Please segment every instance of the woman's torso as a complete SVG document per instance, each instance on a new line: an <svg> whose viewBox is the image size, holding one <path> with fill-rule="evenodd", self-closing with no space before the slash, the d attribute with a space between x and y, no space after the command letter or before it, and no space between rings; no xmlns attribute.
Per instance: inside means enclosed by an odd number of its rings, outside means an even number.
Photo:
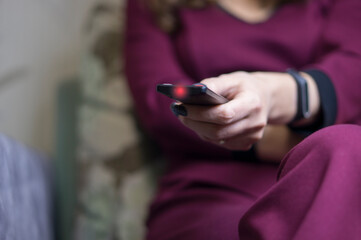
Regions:
<svg viewBox="0 0 361 240"><path fill-rule="evenodd" d="M175 50L180 63L189 76L196 81L200 81L205 78L217 76L221 74L237 71L284 71L290 67L301 69L314 62L323 47L321 41L322 31L327 13L328 6L324 1L314 0L304 4L287 4L279 7L268 19L263 22L252 24L242 20L216 4L201 10L184 9L180 11L181 28L173 38Z"/></svg>

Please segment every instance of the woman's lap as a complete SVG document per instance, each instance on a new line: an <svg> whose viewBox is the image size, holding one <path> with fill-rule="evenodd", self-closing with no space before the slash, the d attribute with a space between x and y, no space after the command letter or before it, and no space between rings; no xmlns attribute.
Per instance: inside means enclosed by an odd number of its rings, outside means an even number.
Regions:
<svg viewBox="0 0 361 240"><path fill-rule="evenodd" d="M237 227L240 218L261 194L271 187L276 180L277 166L273 165L261 165L244 162L222 163L202 162L196 163L167 175L161 180L157 196L151 207L147 225L148 225L148 240L175 240L180 239L213 240L225 239L229 240L238 239L238 231Z"/></svg>
<svg viewBox="0 0 361 240"><path fill-rule="evenodd" d="M240 218L254 201L254 197L244 193L238 192L234 190L208 184L193 182L163 203L158 203L158 208L148 223L149 230L147 240L158 239L177 240L177 239L198 240L203 240L221 239L234 240L238 239L238 231L237 227Z"/></svg>
<svg viewBox="0 0 361 240"><path fill-rule="evenodd" d="M361 127L353 125L338 125L321 130L312 135L302 142L287 155L281 165L278 182L253 204L251 208L242 216L239 226L240 239L273 239L282 240L293 239L297 240L318 239L336 240L341 239L359 239L361 235L361 217L360 213L361 199Z"/></svg>
<svg viewBox="0 0 361 240"><path fill-rule="evenodd" d="M190 180L189 175L182 180L182 174L178 174L171 184L161 186L159 195L152 207L148 224L148 240L209 239L207 240L234 239L286 239L291 236L307 237L319 230L319 237L325 236L330 237L326 229L311 225L320 220L330 228L346 228L350 221L360 222L360 218L348 217L346 221L340 223L331 218L333 214L346 218L342 212L352 213L352 209L347 203L356 203L361 199L358 197L352 200L343 201L346 205L343 209L337 208L337 201L333 203L328 200L330 196L328 188L332 188L337 185L337 189L331 189L335 193L339 192L353 199L353 182L360 179L355 174L354 167L360 169L360 158L354 162L353 158L361 155L351 155L358 145L354 141L360 140L361 127L351 126L338 126L323 130L309 138L294 149L286 158L282 165L280 173L281 179L275 184L270 181L270 174L276 176L274 168L263 168L257 173L252 167L249 177L250 181L235 178L235 182L223 182L200 180ZM351 183L346 179L348 175L340 174L344 177L337 180L334 176L340 176L337 171L350 172ZM333 229L333 233L338 237L343 232ZM348 229L350 238L355 234L354 229ZM251 189L263 184L263 186L253 192ZM335 209L327 209L322 206L334 206ZM331 200L343 200L336 196ZM299 228L301 223L305 228ZM302 230L299 234L298 229ZM257 184L253 184L257 180Z"/></svg>

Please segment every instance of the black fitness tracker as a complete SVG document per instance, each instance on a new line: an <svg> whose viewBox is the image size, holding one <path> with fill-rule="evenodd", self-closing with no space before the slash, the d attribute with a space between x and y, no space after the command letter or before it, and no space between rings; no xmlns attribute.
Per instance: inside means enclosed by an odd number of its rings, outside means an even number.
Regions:
<svg viewBox="0 0 361 240"><path fill-rule="evenodd" d="M299 74L298 72L293 69L287 69L287 73L289 73L294 79L296 83L297 87L297 110L296 115L292 121L291 122L291 123L302 119L306 119L310 117L309 103L308 98L308 87L306 79Z"/></svg>

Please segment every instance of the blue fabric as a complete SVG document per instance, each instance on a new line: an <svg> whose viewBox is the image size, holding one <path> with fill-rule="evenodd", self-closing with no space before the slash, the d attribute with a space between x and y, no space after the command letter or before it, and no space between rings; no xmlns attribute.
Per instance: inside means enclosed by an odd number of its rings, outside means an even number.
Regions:
<svg viewBox="0 0 361 240"><path fill-rule="evenodd" d="M50 188L49 176L46 170L44 158L31 151L24 146L0 134L0 240L50 240L53 238L52 233L52 221L50 201Z"/></svg>

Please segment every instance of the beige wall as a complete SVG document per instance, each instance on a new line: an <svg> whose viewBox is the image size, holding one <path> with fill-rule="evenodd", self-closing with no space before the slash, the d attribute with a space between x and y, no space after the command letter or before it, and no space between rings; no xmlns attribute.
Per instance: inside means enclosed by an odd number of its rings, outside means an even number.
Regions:
<svg viewBox="0 0 361 240"><path fill-rule="evenodd" d="M38 149L51 154L53 149L54 131L54 101L56 88L60 81L75 74L78 68L79 58L81 54L83 40L81 36L81 30L84 20L84 15L88 8L95 0L0 0L0 131Z"/></svg>

